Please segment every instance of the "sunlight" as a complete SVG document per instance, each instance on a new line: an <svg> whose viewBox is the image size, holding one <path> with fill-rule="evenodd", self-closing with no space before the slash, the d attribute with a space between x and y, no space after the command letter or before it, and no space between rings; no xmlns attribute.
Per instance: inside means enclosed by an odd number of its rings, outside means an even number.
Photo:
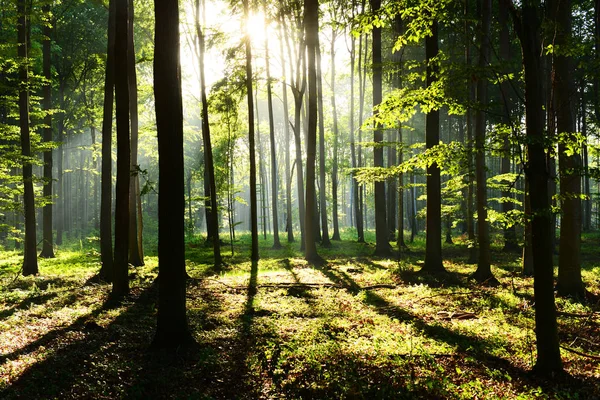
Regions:
<svg viewBox="0 0 600 400"><path fill-rule="evenodd" d="M246 31L250 36L252 43L254 47L259 46L263 46L265 38L265 20L264 15L262 11L256 13L252 13L247 20Z"/></svg>

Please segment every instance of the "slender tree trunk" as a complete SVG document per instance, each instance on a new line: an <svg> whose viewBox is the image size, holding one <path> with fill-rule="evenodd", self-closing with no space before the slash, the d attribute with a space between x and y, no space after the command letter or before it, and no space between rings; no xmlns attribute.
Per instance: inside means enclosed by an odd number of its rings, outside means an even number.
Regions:
<svg viewBox="0 0 600 400"><path fill-rule="evenodd" d="M331 57L331 90L332 94L331 99L333 123L333 134L334 138L333 153L332 178L332 200L333 222L333 233L332 240L341 240L339 228L338 201L338 163L339 141L338 120L336 103L335 99L336 93L336 88L335 84L336 80L335 57L335 42L337 35L336 29L332 29L331 48L330 47Z"/></svg>
<svg viewBox="0 0 600 400"><path fill-rule="evenodd" d="M278 170L276 152L273 108L272 93L272 83L270 71L269 42L268 39L267 26L265 23L265 58L267 82L267 98L269 125L270 152L271 154L271 202L273 217L273 249L279 249L282 247L280 242L279 233L278 200ZM266 16L266 2L263 9Z"/></svg>
<svg viewBox="0 0 600 400"><path fill-rule="evenodd" d="M57 134L57 138L60 145L57 149L57 198L60 199L57 203L56 230L56 244L60 246L63 242L64 220L66 199L64 195L65 193L64 186L64 148L65 144L64 123L64 114L60 114L58 119ZM64 92L65 86L64 77L59 76L59 88L58 92L59 108L64 110Z"/></svg>
<svg viewBox="0 0 600 400"><path fill-rule="evenodd" d="M586 296L581 274L581 256L580 252L581 240L581 168L582 164L580 152L569 154L567 150L569 145L565 140L576 141L575 110L573 73L570 56L561 52L553 55L553 85L555 92L557 119L557 133L561 139L558 146L562 211L560 238L560 246L557 288L558 294L564 296L571 296L582 299ZM554 32L554 44L561 47L567 46L571 35L571 0L566 0L550 1L550 10L555 27Z"/></svg>
<svg viewBox="0 0 600 400"><path fill-rule="evenodd" d="M115 36L115 22L116 0L110 0L109 7L108 32L107 57L105 75L103 116L102 133L102 142L101 183L100 230L101 252L101 261L102 265L99 274L100 278L107 281L112 280L113 272L112 222L112 122L114 91L114 77L115 71L114 58Z"/></svg>
<svg viewBox="0 0 600 400"><path fill-rule="evenodd" d="M305 0L305 16L304 22L306 37L307 62L308 70L308 111L307 116L308 127L306 149L307 153L306 170L306 202L305 225L305 257L307 261L315 263L323 262L322 261L316 250L316 232L314 228L316 207L315 174L317 124L318 112L317 71L318 33L318 0Z"/></svg>
<svg viewBox="0 0 600 400"><path fill-rule="evenodd" d="M176 349L194 344L194 340L189 331L186 316L186 290L184 218L185 208L184 185L183 128L183 119L179 57L179 24L177 0L155 0L155 36L154 85L159 157L159 284L157 328L153 341L153 347Z"/></svg>
<svg viewBox="0 0 600 400"><path fill-rule="evenodd" d="M423 268L424 271L433 272L445 271L442 261L441 234L441 186L440 169L435 161L427 169L427 179L426 183L427 189L426 245L425 264ZM434 22L431 28L433 34L425 39L425 47L427 67L427 86L432 85L437 78L437 68L430 64L430 60L434 59L438 54L438 29L437 22ZM429 149L439 145L440 136L439 133L439 110L432 110L426 116L426 148Z"/></svg>
<svg viewBox="0 0 600 400"><path fill-rule="evenodd" d="M326 180L325 137L323 105L323 92L322 88L323 82L321 64L321 52L319 39L317 35L316 52L316 67L317 81L318 103L318 116L319 138L319 183L320 187L319 194L319 202L321 219L322 235L322 245L325 247L330 247L331 245L328 228L326 194Z"/></svg>
<svg viewBox="0 0 600 400"><path fill-rule="evenodd" d="M134 28L134 7L133 0L129 0L128 19L128 47L127 59L129 94L129 101L131 128L131 155L129 201L129 263L135 266L140 266L144 265L143 255L141 222L141 201L139 184L138 163L138 110L137 79L135 63L135 50L133 30Z"/></svg>
<svg viewBox="0 0 600 400"><path fill-rule="evenodd" d="M508 9L504 3L500 1L499 8L500 42L500 58L508 61L511 59L510 48L510 39L508 25ZM511 83L507 75L500 85L501 101L503 102L505 111L504 122L507 126L511 126L512 103L512 99L510 94L511 88ZM504 228L503 237L504 235L504 251L516 252L520 249L517 240L515 225L513 224ZM511 171L511 160L512 148L508 135L503 138L503 146L501 164L501 174L509 174ZM509 215L514 211L514 205L512 201L502 201L502 214ZM513 196L509 188L504 188L501 193L502 198L512 200ZM505 180L505 186L508 184Z"/></svg>
<svg viewBox="0 0 600 400"><path fill-rule="evenodd" d="M43 242L40 257L45 258L54 258L53 239L52 197L52 149L49 149L44 152L44 164L43 173L44 177L43 196L49 201L43 208ZM43 42L43 74L49 83L43 87L43 109L47 113L44 119L43 140L47 143L52 142L52 116L50 112L52 108L51 87L51 45L52 27L48 21L43 28L45 38ZM50 16L50 5L44 5L42 11L46 16Z"/></svg>
<svg viewBox="0 0 600 400"><path fill-rule="evenodd" d="M250 169L250 210L252 243L251 248L251 260L255 262L259 260L258 237L258 224L256 178L255 134L253 103L253 83L252 60L251 42L250 37L250 32L247 32L245 38L246 66L246 86L247 94L248 116L249 155ZM243 0L244 18L247 20L250 14L248 0Z"/></svg>
<svg viewBox="0 0 600 400"><path fill-rule="evenodd" d="M285 166L286 218L286 229L288 242L293 242L294 240L292 221L292 196L291 192L292 182L290 156L290 128L288 104L288 94L285 67L283 45L283 40L280 40L280 53L282 57L282 96L284 119L283 123L285 136ZM283 15L281 17L281 36L284 37L285 25Z"/></svg>
<svg viewBox="0 0 600 400"><path fill-rule="evenodd" d="M478 237L479 256L477 269L473 275L473 278L480 282L497 283L491 271L491 262L489 228L487 217L487 194L485 154L485 137L486 123L484 110L482 109L487 102L487 81L484 77L480 76L477 81L477 102L479 106L476 112L475 137L475 147L477 195ZM491 0L483 0L481 4L482 6L482 12L480 30L480 50L478 66L481 71L485 70L489 61L490 55L491 2Z"/></svg>
<svg viewBox="0 0 600 400"><path fill-rule="evenodd" d="M541 51L539 8L540 4L539 0L526 0L522 6L522 16L517 15L516 11L511 10L516 31L521 43L525 76L526 112L526 130L528 138L528 166L526 170L529 180L529 188L532 217L532 253L534 268L534 290L537 358L534 370L543 375L552 376L563 371L560 353L554 296L551 215L548 191L548 174L545 151L546 151L544 128L542 84L539 78L541 67L540 55ZM510 1L509 6L515 6Z"/></svg>
<svg viewBox="0 0 600 400"><path fill-rule="evenodd" d="M115 216L115 234L113 287L112 294L115 298L121 298L129 293L128 260L129 238L129 209L130 163L129 88L127 65L128 38L128 0L117 0L116 8L115 55L115 90L117 137L117 170Z"/></svg>
<svg viewBox="0 0 600 400"><path fill-rule="evenodd" d="M389 242L389 234L387 225L385 187L385 183L381 181L374 184L375 196L376 249L375 254L379 256L389 256L391 253L391 248ZM373 105L374 107L380 104L382 100L382 67L381 44L381 28L376 26L373 30ZM373 151L374 157L374 168L383 167L383 149L380 144L383 140L383 129L381 125L376 125L374 133L374 139L375 147ZM378 12L381 5L381 0L370 0L371 8L372 12Z"/></svg>
<svg viewBox="0 0 600 400"><path fill-rule="evenodd" d="M351 164L353 170L358 167L356 151L354 117L355 109L355 85L354 81L355 69L355 40L353 36L351 39L350 62L351 65L350 76L351 93L350 98L350 114L349 118L350 122L350 138ZM362 214L359 198L359 185L355 178L355 173L352 171L352 202L355 225L357 230L358 242L364 242Z"/></svg>
<svg viewBox="0 0 600 400"><path fill-rule="evenodd" d="M38 274L35 212L32 165L30 160L31 156L30 126L29 123L29 98L28 43L28 37L29 11L24 0L17 1L18 23L17 27L18 41L18 56L20 61L19 72L19 79L20 83L19 94L19 115L21 148L23 160L22 174L23 178L24 190L23 198L24 202L25 228L24 257L22 273L26 276Z"/></svg>
<svg viewBox="0 0 600 400"><path fill-rule="evenodd" d="M204 69L205 65L204 59L205 53L205 45L204 34L200 25L200 1L196 0L196 29L199 42L199 57L200 85L202 109L202 136L204 145L205 169L205 180L208 179L209 190L210 194L210 213L207 217L207 227L208 237L212 239L214 261L214 265L217 269L221 267L222 261L220 246L217 199L216 196L216 187L212 149L206 91L205 73ZM249 78L250 82L250 90L249 97L252 98L251 89L251 65ZM251 163L254 156L252 146L251 151ZM254 242L253 244L253 253L254 251ZM251 113L252 107L249 108ZM259 257L257 252L256 257Z"/></svg>

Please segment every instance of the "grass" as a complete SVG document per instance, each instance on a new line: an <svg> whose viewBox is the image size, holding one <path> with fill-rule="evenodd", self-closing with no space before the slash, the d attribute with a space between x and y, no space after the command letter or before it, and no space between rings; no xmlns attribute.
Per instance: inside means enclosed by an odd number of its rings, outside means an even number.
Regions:
<svg viewBox="0 0 600 400"><path fill-rule="evenodd" d="M443 248L447 275L433 277L418 273L424 257L423 239L418 237L409 252L390 259L371 258L375 246L354 242L350 232L344 232L344 240L319 251L328 263L316 269L305 263L295 244L284 243L283 250L270 250L271 240L261 240L261 259L255 267L249 262L250 244L246 235L234 244L235 255L224 245L225 270L217 272L211 267L211 250L198 237L188 241L188 318L199 347L174 354L148 351L155 325L157 257L148 255L145 267L131 268L131 295L117 306L106 303L111 286L93 282L99 267L98 253L90 242L57 251L58 259L40 260L40 276L24 278L18 274L22 255L8 251L0 253L0 398L57 399L86 398L102 399L127 398L226 399L241 398L339 399L428 398L473 399L598 398L599 361L563 350L563 357L568 375L547 381L528 373L535 360L534 308L531 279L519 276L518 255L503 253L495 247L493 271L501 284L496 287L479 286L468 278L475 266L465 264L468 252L459 238ZM600 355L598 304L583 304L558 298L560 343L582 353ZM584 238L584 277L589 291L598 298L600 294L600 265L596 256L600 237L591 235Z"/></svg>

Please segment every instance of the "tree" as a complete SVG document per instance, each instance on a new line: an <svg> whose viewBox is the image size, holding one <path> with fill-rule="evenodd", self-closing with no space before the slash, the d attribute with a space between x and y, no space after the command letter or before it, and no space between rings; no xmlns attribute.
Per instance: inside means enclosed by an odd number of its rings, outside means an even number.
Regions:
<svg viewBox="0 0 600 400"><path fill-rule="evenodd" d="M332 23L332 31L330 51L331 58L330 62L331 68L331 75L330 79L331 83L331 98L333 125L333 141L334 139L333 152L332 179L332 197L333 231L332 240L341 240L339 226L338 203L338 163L339 142L338 119L335 97L336 86L335 51L335 45L337 34L336 26ZM337 20L337 15L334 15L334 21Z"/></svg>
<svg viewBox="0 0 600 400"><path fill-rule="evenodd" d="M212 238L214 262L215 268L220 268L222 261L220 246L217 199L216 198L216 188L212 147L210 132L208 109L208 103L206 93L206 87L204 67L205 47L205 41L199 18L200 14L200 1L195 0L196 18L196 28L199 44L199 49L198 53L199 59L200 83L202 110L202 136L204 144L204 149L205 165L206 171L205 175L208 179L210 198L210 211L209 215L210 223L207 222L208 237Z"/></svg>
<svg viewBox="0 0 600 400"><path fill-rule="evenodd" d="M426 183L427 191L426 242L425 264L422 270L430 272L438 272L445 271L442 261L441 237L442 233L441 224L441 187L440 168L435 161L427 165L427 179ZM436 66L438 51L438 24L436 20L431 23L431 35L426 37L425 42L425 48L427 68L427 76L426 83L428 87L434 84L437 79L438 69ZM439 132L439 110L435 109L428 112L426 116L426 148L430 149L439 144L440 137Z"/></svg>
<svg viewBox="0 0 600 400"><path fill-rule="evenodd" d="M321 217L322 239L321 244L325 247L330 247L331 245L329 234L327 217L326 188L326 171L325 142L323 102L323 85L321 61L321 54L319 38L317 34L316 53L316 70L317 78L318 112L319 136L319 183L320 187L319 196L319 204Z"/></svg>
<svg viewBox="0 0 600 400"><path fill-rule="evenodd" d="M135 266L139 266L144 265L144 261L142 237L143 228L142 221L141 203L138 168L138 104L137 81L134 38L134 4L133 0L128 0L128 11L127 64L129 95L129 101L131 128L131 154L129 200L129 263Z"/></svg>
<svg viewBox="0 0 600 400"><path fill-rule="evenodd" d="M179 56L179 13L177 0L155 0L155 42L154 65L154 86L159 158L159 243L158 247L159 265L159 288L157 322L157 327L152 346L156 348L169 348L173 349L194 344L194 339L189 331L186 315L185 229L184 222L185 207L184 190L183 121Z"/></svg>
<svg viewBox="0 0 600 400"><path fill-rule="evenodd" d="M391 247L389 243L389 234L387 225L386 210L385 183L382 181L376 181L374 185L375 187L375 214L376 244L375 255L384 257L391 255ZM381 27L374 27L372 41L373 63L373 106L379 105L382 100L382 74ZM383 132L381 124L377 124L374 131L374 139L375 147L373 151L374 155L374 167L383 167L383 148L380 144L383 140ZM372 12L377 13L381 5L381 0L370 0Z"/></svg>
<svg viewBox="0 0 600 400"><path fill-rule="evenodd" d="M128 295L129 289L128 264L129 234L129 202L130 168L129 89L127 62L128 40L128 0L116 0L115 39L115 86L117 142L117 172L115 208L115 238L113 274L112 278L113 286L112 294L116 299Z"/></svg>
<svg viewBox="0 0 600 400"><path fill-rule="evenodd" d="M107 54L105 73L103 117L102 130L101 192L100 219L101 269L98 276L107 281L112 280L113 264L112 223L112 122L114 91L114 80L115 68L114 59L115 39L116 5L117 0L110 0L109 4Z"/></svg>
<svg viewBox="0 0 600 400"><path fill-rule="evenodd" d="M267 82L267 97L268 107L269 129L270 148L271 158L271 196L273 219L273 236L274 240L273 245L274 250L282 247L280 242L279 233L278 200L278 173L276 151L275 134L273 108L272 93L272 81L270 71L269 44L267 29L267 24L265 24L265 58ZM265 16L266 14L266 2L264 8Z"/></svg>
<svg viewBox="0 0 600 400"><path fill-rule="evenodd" d="M492 274L490 266L491 262L489 228L487 217L487 193L485 155L485 137L486 123L484 110L482 108L487 102L487 81L484 77L480 76L477 81L477 101L479 105L476 111L475 122L475 132L477 201L478 238L479 256L477 269L473 275L476 280L480 282L488 282L492 283L495 279ZM484 71L489 62L490 54L491 0L482 0L482 7L480 33L480 51L478 64L480 71Z"/></svg>
<svg viewBox="0 0 600 400"><path fill-rule="evenodd" d="M18 21L17 25L18 47L17 51L20 63L19 68L19 117L21 152L23 159L22 174L23 178L24 190L25 240L24 248L23 275L36 275L38 271L36 240L36 231L32 165L31 158L31 144L29 118L29 90L28 47L30 42L29 35L29 12L25 0L19 0L17 3Z"/></svg>
<svg viewBox="0 0 600 400"><path fill-rule="evenodd" d="M541 27L539 14L540 0L526 0L522 2L521 11L517 10L511 0L504 0L510 8L515 28L521 44L525 79L527 148L528 164L526 171L529 181L529 192L532 217L531 226L532 254L534 273L534 290L537 358L534 370L541 374L550 376L563 371L560 353L554 296L551 214L548 192L548 181L549 177L546 163L543 106L542 81L538 78L541 67L541 41L539 32Z"/></svg>
<svg viewBox="0 0 600 400"><path fill-rule="evenodd" d="M581 299L585 298L585 290L581 275L581 257L580 253L582 220L581 211L581 173L582 167L580 151L569 151L569 147L577 143L575 120L574 82L571 58L565 49L568 45L571 34L571 0L561 0L549 2L549 11L554 27L554 46L557 50L553 56L552 86L555 91L554 95L556 107L556 126L559 140L558 151L559 159L560 189L562 209L557 289L558 293L563 296L571 296Z"/></svg>
<svg viewBox="0 0 600 400"><path fill-rule="evenodd" d="M248 113L248 130L249 146L250 180L251 235L252 239L251 256L251 261L258 261L259 257L258 242L258 215L257 211L256 170L255 141L255 133L253 103L253 80L251 43L250 32L246 31L245 36L246 68L246 82ZM243 3L245 20L248 21L250 15L249 10L248 0L244 0Z"/></svg>
<svg viewBox="0 0 600 400"><path fill-rule="evenodd" d="M46 258L54 258L52 216L52 149L47 149L44 153L44 168L43 172L44 178L43 194L48 203L43 206L43 235L42 250L39 257ZM43 74L47 82L43 89L43 107L46 114L44 121L43 138L46 143L52 142L52 117L51 110L52 106L51 85L51 43L52 27L49 20L43 27L45 37L43 43ZM50 7L47 3L42 9L43 13L48 16L50 15Z"/></svg>
<svg viewBox="0 0 600 400"><path fill-rule="evenodd" d="M307 261L314 263L319 263L323 262L317 252L316 245L315 212L316 214L316 197L315 184L316 176L315 172L316 166L316 143L318 110L317 73L317 63L316 59L318 42L318 12L319 4L318 0L307 0L305 3L305 15L304 20L306 44L307 56L308 78L308 127L306 149L307 154L306 163L306 198L305 229L305 257ZM321 190L325 190L324 186Z"/></svg>

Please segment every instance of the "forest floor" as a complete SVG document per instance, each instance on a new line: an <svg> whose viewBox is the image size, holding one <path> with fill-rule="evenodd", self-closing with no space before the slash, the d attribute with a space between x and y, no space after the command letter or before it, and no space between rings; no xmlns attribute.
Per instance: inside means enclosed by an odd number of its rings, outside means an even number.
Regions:
<svg viewBox="0 0 600 400"><path fill-rule="evenodd" d="M290 399L489 398L526 399L531 398L600 399L600 377L600 235L584 237L584 278L591 297L585 304L557 298L560 344L574 351L562 350L566 374L545 380L529 373L535 360L534 308L531 279L520 276L519 255L493 250L493 272L501 284L491 288L468 279L475 267L465 263L467 250L464 244L444 245L446 275L430 276L419 273L424 255L422 238L409 245L411 251L389 260L371 257L374 245L353 243L349 231L342 241L319 251L328 262L319 269L306 264L294 243L273 251L268 240L261 242L261 262L249 263L248 237L235 244L235 256L223 248L228 266L219 274L211 268L211 248L196 240L188 243L188 312L190 327L199 346L173 354L148 350L155 329L157 257L148 256L144 267L131 268L131 294L119 306L107 302L110 286L93 280L99 268L98 251L82 243L80 249L59 250L57 259L41 260L39 277L18 276L22 255L16 252L0 252L0 398L5 399L118 399L260 399L283 398Z"/></svg>

